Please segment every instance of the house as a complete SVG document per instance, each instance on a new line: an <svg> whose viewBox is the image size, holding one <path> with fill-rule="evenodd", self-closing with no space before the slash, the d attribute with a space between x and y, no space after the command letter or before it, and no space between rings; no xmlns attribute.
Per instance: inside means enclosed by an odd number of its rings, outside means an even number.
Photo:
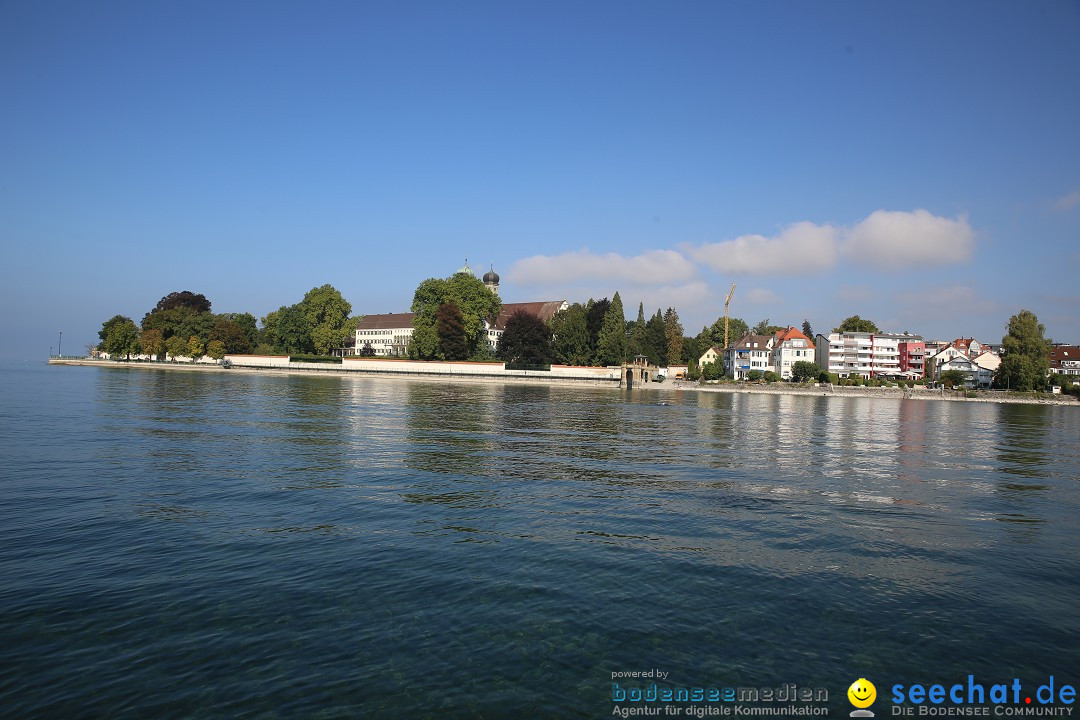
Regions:
<svg viewBox="0 0 1080 720"><path fill-rule="evenodd" d="M1052 345L1048 354L1050 365L1049 371L1051 375L1067 375L1076 376L1073 381L1080 381L1080 346L1072 345Z"/></svg>
<svg viewBox="0 0 1080 720"><path fill-rule="evenodd" d="M712 346L699 358L698 367L701 368L708 364L717 362L721 360L723 356L723 352L718 346Z"/></svg>
<svg viewBox="0 0 1080 720"><path fill-rule="evenodd" d="M815 362L815 350L813 341L796 328L792 326L784 330L777 331L773 342L772 353L772 369L779 374L782 380L790 380L792 376L792 368L796 362L802 361Z"/></svg>
<svg viewBox="0 0 1080 720"><path fill-rule="evenodd" d="M955 358L964 357L973 360L981 358L976 364L992 375L1000 364L1000 357L991 351L990 347L972 338L958 338L928 356L926 363L926 369L927 377L937 378L943 369L957 369L953 367L944 367Z"/></svg>
<svg viewBox="0 0 1080 720"><path fill-rule="evenodd" d="M965 374L964 386L970 388L990 388L993 377L993 371L978 365L974 359L962 354L958 354L938 364L936 368L938 378L941 373L952 370L957 370Z"/></svg>
<svg viewBox="0 0 1080 720"><path fill-rule="evenodd" d="M762 335L746 334L724 350L724 357L726 372L728 376L738 380L746 379L747 374L753 370L766 371L775 370L772 361L772 353L776 339L776 335Z"/></svg>

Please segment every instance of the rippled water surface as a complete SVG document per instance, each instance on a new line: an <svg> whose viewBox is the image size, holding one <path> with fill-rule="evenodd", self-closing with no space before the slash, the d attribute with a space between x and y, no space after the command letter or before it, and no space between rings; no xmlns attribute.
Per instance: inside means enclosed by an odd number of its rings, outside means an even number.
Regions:
<svg viewBox="0 0 1080 720"><path fill-rule="evenodd" d="M834 715L847 716L846 687L857 677L877 678L879 696L892 684L966 679L1080 678L1080 408L846 398L738 395L648 389L620 390L15 365L0 370L0 717L609 717L612 672L662 668L676 685L828 686Z"/></svg>

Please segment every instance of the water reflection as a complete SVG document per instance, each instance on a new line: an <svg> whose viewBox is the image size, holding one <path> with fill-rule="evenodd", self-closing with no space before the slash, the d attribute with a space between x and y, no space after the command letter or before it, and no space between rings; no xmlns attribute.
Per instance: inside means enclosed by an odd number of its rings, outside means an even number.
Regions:
<svg viewBox="0 0 1080 720"><path fill-rule="evenodd" d="M1045 477L1048 458L1044 443L1049 420L1049 409L1039 405L1003 405L998 405L998 433L997 456L1002 472L1027 478ZM1016 483L1003 483L1003 490L1044 489L1039 485L1008 487Z"/></svg>

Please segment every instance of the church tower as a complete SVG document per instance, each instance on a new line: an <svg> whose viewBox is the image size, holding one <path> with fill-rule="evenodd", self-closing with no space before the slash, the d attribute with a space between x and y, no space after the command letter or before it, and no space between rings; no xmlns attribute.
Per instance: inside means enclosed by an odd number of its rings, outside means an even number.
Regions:
<svg viewBox="0 0 1080 720"><path fill-rule="evenodd" d="M492 265L491 269L483 275L482 281L488 289L496 295L499 295L499 286L500 278L498 274L494 272Z"/></svg>

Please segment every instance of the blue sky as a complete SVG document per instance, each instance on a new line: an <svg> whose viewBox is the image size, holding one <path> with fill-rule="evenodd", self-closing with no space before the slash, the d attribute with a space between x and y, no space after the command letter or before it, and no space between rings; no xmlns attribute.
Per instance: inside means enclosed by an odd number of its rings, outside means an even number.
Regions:
<svg viewBox="0 0 1080 720"><path fill-rule="evenodd" d="M641 299L648 310L675 305L690 335L720 315L727 288L737 282L732 315L826 330L855 313L889 329L948 339L963 335L997 343L1011 313L1033 309L1054 339L1080 343L1080 5L1076 2L429 2L38 2L0 1L0 228L4 358L42 358L63 330L65 351L81 349L116 312L140 319L163 295L185 288L208 295L216 311L264 314L327 282L340 289L358 314L406 310L418 282L455 271L466 258L480 273L493 263L506 301L622 296L631 319Z"/></svg>

